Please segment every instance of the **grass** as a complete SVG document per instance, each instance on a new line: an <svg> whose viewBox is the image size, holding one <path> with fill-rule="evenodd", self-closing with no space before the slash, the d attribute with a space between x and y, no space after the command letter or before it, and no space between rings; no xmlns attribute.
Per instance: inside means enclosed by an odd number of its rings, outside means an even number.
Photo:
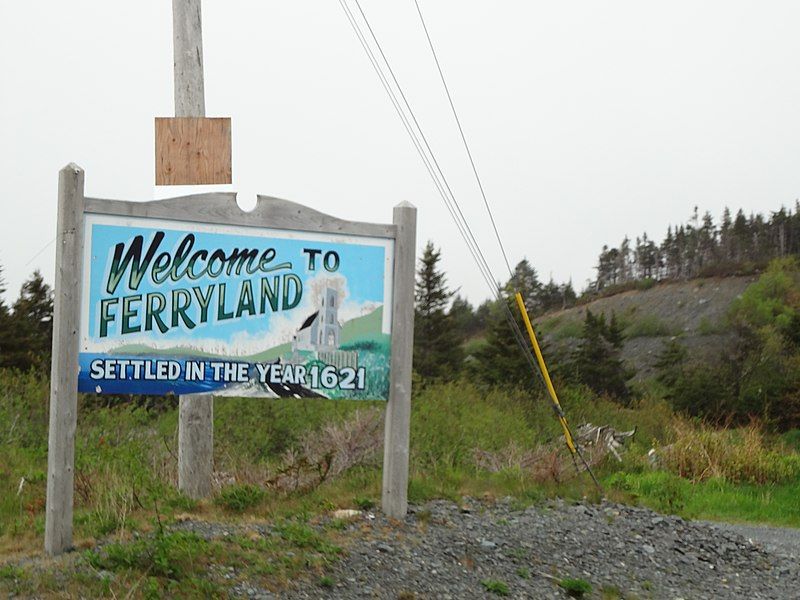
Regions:
<svg viewBox="0 0 800 600"><path fill-rule="evenodd" d="M698 325L697 333L702 336L716 335L726 333L732 329L723 321L713 322L706 317L702 317Z"/></svg>
<svg viewBox="0 0 800 600"><path fill-rule="evenodd" d="M250 484L242 484L238 485L229 485L222 488L219 494L215 499L215 503L231 511L237 512L241 512L254 507L261 503L264 498L266 493L264 489L258 486Z"/></svg>
<svg viewBox="0 0 800 600"><path fill-rule="evenodd" d="M627 326L624 332L627 338L646 337L658 337L676 335L680 333L656 316L657 315L645 315L635 320Z"/></svg>
<svg viewBox="0 0 800 600"><path fill-rule="evenodd" d="M510 592L508 584L500 580L490 579L481 579L481 584L487 591L487 592L502 596L508 596Z"/></svg>
<svg viewBox="0 0 800 600"><path fill-rule="evenodd" d="M582 335L583 327L583 322L579 315L570 315L561 314L551 317L537 320L536 325L537 332L542 334L550 339L557 341L574 338L578 338Z"/></svg>
<svg viewBox="0 0 800 600"><path fill-rule="evenodd" d="M668 472L658 471L638 473L619 473L609 476L602 482L612 499L623 502L640 504L661 512L679 515L689 519L702 519L733 522L746 522L800 528L800 481L781 484L760 485L731 483L722 479L715 479L694 483Z"/></svg>
<svg viewBox="0 0 800 600"><path fill-rule="evenodd" d="M591 593L592 587L587 581L577 578L563 578L557 584L570 596L576 598L582 598L586 595Z"/></svg>
<svg viewBox="0 0 800 600"><path fill-rule="evenodd" d="M240 577L275 591L300 576L309 576L323 588L333 581L325 569L342 554L343 522L316 525L314 516L338 508L373 509L381 494L380 459L360 463L316 487L295 491L266 490L267 478L281 461L328 425L352 421L364 402L301 400L218 399L215 403L215 469L234 484L223 486L210 501L196 502L177 493L177 410L147 410L127 404L104 408L89 397L81 398L76 443L75 496L75 544L82 549L96 548L96 539L106 540L101 549L84 553L82 565L60 578L49 572L31 574L5 559L40 551L44 525L48 384L40 375L0 372L0 591L32 596L79 589L94 596L164 597L224 596ZM629 408L557 382L564 409L573 427L585 422L608 424L621 431L637 427L637 435L626 448L624 463L604 462L597 470L611 498L689 517L767 523L800 527L800 489L799 434L796 430L776 439L766 436L755 426L725 432L678 418L665 402L647 395ZM409 500L418 503L439 497L459 501L464 496L493 498L513 496L519 509L553 496L576 500L597 495L587 477L573 478L568 468L559 478L541 476L513 462L514 453L551 444L562 447L560 428L543 399L511 390L487 390L465 382L427 386L415 395L412 413ZM247 524L268 522L268 535L238 535L208 540L168 526L186 519ZM475 448L512 458L501 468L490 472L476 463ZM653 445L661 450L662 470L652 471L644 456ZM215 568L234 568L235 579L225 580ZM516 575L525 578L531 573L521 568ZM97 577L98 572L110 572L114 577Z"/></svg>

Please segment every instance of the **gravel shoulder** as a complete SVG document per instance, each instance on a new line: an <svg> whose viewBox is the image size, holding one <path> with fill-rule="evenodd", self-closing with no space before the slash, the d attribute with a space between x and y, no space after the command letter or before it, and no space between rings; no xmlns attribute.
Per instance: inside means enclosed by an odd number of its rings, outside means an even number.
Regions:
<svg viewBox="0 0 800 600"><path fill-rule="evenodd" d="M740 524L733 524L714 522L703 522L713 529L737 534L754 544L760 546L769 553L796 561L800 560L800 530L796 529L767 526Z"/></svg>
<svg viewBox="0 0 800 600"><path fill-rule="evenodd" d="M264 580L253 581L247 564L211 565L208 576L224 586L229 597L252 600L365 599L417 600L430 599L452 600L497 598L568 599L568 592L558 584L565 578L581 579L593 587L584 597L604 600L773 599L800 599L800 530L764 526L688 521L642 508L609 503L572 504L557 500L544 505L522 507L509 498L493 503L466 498L461 504L439 500L411 507L404 521L390 520L381 514L355 511L351 519L335 519L330 513L312 518L309 524L320 532L335 532L336 541L344 550L340 558L325 568L308 564L306 573L282 591L263 589ZM243 539L268 542L280 534L271 522L222 523L187 518L171 525L170 530L191 532L206 540ZM81 571L85 577L115 576L111 573L89 573L77 552L54 559L30 558L20 562L33 576L52 577ZM42 597L38 595L12 594L8 597ZM52 597L74 597L65 591Z"/></svg>
<svg viewBox="0 0 800 600"><path fill-rule="evenodd" d="M710 598L785 599L800 598L800 566L796 560L798 531L689 521L639 508L613 504L573 505L557 502L547 506L518 510L510 499L492 504L469 502L464 507L442 500L415 507L403 523L391 522L379 515L358 517L346 530L351 541L347 556L333 568L325 588L316 580L301 581L278 597L290 599L329 598L452 599L498 597L486 589L494 582L504 584L510 598L569 598L557 581L565 577L580 578L592 584L591 598L626 598L681 599Z"/></svg>

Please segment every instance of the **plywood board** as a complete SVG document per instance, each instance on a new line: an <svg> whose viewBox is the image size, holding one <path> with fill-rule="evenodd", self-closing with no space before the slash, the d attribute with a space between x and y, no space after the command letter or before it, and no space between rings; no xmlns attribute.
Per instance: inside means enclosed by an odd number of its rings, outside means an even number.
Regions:
<svg viewBox="0 0 800 600"><path fill-rule="evenodd" d="M179 185L228 184L232 182L231 118L174 117L174 118L155 118L156 185Z"/></svg>

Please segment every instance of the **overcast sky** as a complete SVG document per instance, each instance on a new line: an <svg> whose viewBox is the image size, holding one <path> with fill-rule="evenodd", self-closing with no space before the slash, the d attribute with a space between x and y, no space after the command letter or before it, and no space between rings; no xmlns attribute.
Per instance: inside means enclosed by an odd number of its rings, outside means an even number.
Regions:
<svg viewBox="0 0 800 600"><path fill-rule="evenodd" d="M660 241L668 224L687 220L695 204L718 217L724 206L765 213L800 198L800 1L524 1L420 0L500 229L513 262L527 256L543 278L572 279L579 289L592 277L599 248L645 231ZM256 192L286 198L344 218L388 222L394 204L407 199L419 208L419 241L439 244L450 283L477 303L488 295L454 226L336 1L203 0L203 16L207 115L233 117L233 186L203 187L200 191L237 190L242 207L253 206ZM182 195L193 188L154 187L153 117L173 115L171 2L167 0L0 2L0 9L0 165L3 217L0 221L0 257L12 302L25 278L37 267L53 282L57 171L72 160L85 169L87 196L140 200ZM507 277L411 0L361 0L498 278Z"/></svg>

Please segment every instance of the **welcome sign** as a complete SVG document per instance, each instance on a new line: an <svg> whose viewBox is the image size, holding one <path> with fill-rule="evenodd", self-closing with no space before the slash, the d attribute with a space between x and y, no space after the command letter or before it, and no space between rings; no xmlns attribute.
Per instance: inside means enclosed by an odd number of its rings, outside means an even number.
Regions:
<svg viewBox="0 0 800 600"><path fill-rule="evenodd" d="M142 202L93 198L84 195L84 171L72 162L59 172L50 400L45 550L52 556L72 548L75 440L79 407L78 393L178 395L178 488L192 499L210 494L213 476L213 405L216 396L354 399L387 399L381 505L388 516L403 519L407 506L414 316L416 208L404 201L393 208L391 224L344 220L291 201L258 195L253 211L241 211L234 193L209 193Z"/></svg>
<svg viewBox="0 0 800 600"><path fill-rule="evenodd" d="M390 383L392 284L394 240L381 237L300 231L87 213L84 219L83 293L81 303L78 391L95 393L186 394L202 392L235 396L388 399Z"/></svg>

